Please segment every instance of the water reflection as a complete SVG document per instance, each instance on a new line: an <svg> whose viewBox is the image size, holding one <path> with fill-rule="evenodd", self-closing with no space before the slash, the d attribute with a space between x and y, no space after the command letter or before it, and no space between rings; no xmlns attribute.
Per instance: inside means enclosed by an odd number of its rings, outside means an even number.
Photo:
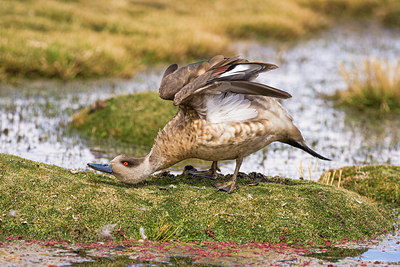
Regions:
<svg viewBox="0 0 400 267"><path fill-rule="evenodd" d="M328 248L324 249L326 250L325 252L313 253L308 254L305 256L314 257L322 260L326 260L332 262L338 262L338 261L348 257L352 257L359 256L368 250L367 248L358 248L352 249L348 248L330 247L332 248Z"/></svg>
<svg viewBox="0 0 400 267"><path fill-rule="evenodd" d="M179 256L169 257L166 262L154 261L143 261L132 259L127 256L121 256L114 258L108 258L104 257L100 258L96 258L93 262L74 263L73 266L111 266L109 265L116 266L133 266L137 267L146 266L162 267L171 266L175 266L179 267L180 266L184 267L189 266L200 266L204 267L211 266L223 266L221 265L208 264L200 263L194 263L190 257L177 257Z"/></svg>

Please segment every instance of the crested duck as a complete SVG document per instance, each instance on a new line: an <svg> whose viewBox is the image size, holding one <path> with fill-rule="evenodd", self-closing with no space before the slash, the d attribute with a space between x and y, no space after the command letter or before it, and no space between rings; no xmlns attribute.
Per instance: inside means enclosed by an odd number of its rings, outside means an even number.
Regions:
<svg viewBox="0 0 400 267"><path fill-rule="evenodd" d="M158 134L154 144L149 154L143 158L135 158L124 155L117 156L108 164L88 163L88 166L96 170L112 174L125 183L135 184L143 180L154 172L169 167L187 158L197 158L213 162L209 171L203 172L191 171L191 174L216 179L218 170L217 161L236 159L236 165L234 173L230 181L215 184L216 189L232 193L236 187L236 180L243 158L275 141L282 142L301 149L322 160L329 160L307 146L299 130L293 123L292 118L288 113L274 98L279 98L283 99L292 97L289 93L269 86L251 81L260 73L275 69L277 66L269 63L253 62L237 57L228 58L218 55L209 60L195 63L179 68L177 64L170 65L164 73L159 89L159 95L162 99L173 101L173 104L179 107L175 115Z"/></svg>

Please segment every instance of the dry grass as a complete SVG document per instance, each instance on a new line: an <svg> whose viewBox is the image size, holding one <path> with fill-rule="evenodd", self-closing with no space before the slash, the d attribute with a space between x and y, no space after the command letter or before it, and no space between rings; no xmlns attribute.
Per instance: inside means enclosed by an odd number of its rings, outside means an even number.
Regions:
<svg viewBox="0 0 400 267"><path fill-rule="evenodd" d="M339 14L351 16L362 14L366 16L383 17L391 15L389 21L396 21L397 14L389 11L400 5L397 1L357 0L284 0L280 1L266 0L233 1L229 0L180 1L164 0L143 1L109 0L90 1L76 0L3 0L0 7L0 80L11 77L72 79L78 77L120 76L127 77L146 65L161 62L182 62L200 58L204 59L221 52L228 56L235 52L229 49L232 38L261 38L294 39L328 26Z"/></svg>
<svg viewBox="0 0 400 267"><path fill-rule="evenodd" d="M400 64L398 59L390 63L386 58L385 60L374 58L369 59L365 59L362 64L358 65L353 61L350 67L346 67L343 63L340 67L340 72L347 85L347 89L344 91L337 91L335 97L340 104L357 108L361 110L366 110L372 108L383 112L396 111L400 111Z"/></svg>
<svg viewBox="0 0 400 267"><path fill-rule="evenodd" d="M343 170L341 169L338 170L340 171L335 170L326 172L322 175L319 181L320 183L328 185L335 186L339 188L341 187L342 175ZM336 180L336 186L334 183Z"/></svg>
<svg viewBox="0 0 400 267"><path fill-rule="evenodd" d="M308 165L308 176L310 181L314 181L314 177L317 179L318 179L318 162L315 163L315 166L312 165L311 160ZM305 174L304 176L304 171L303 167L302 160L300 160L300 164L298 168L300 176L300 179L306 179ZM313 171L315 175L316 176L313 176Z"/></svg>

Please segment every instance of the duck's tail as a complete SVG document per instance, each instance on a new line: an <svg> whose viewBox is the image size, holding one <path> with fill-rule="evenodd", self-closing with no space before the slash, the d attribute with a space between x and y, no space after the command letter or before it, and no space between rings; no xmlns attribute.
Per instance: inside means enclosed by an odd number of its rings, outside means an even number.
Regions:
<svg viewBox="0 0 400 267"><path fill-rule="evenodd" d="M323 160L331 161L331 159L325 157L319 154L306 145L305 141L303 140L299 141L295 140L291 139L293 140L286 141L285 143L297 148L299 148L305 151L313 156Z"/></svg>

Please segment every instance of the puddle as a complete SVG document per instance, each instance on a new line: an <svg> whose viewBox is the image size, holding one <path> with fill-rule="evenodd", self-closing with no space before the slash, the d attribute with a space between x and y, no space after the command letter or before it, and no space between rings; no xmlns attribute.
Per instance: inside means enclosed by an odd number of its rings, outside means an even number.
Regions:
<svg viewBox="0 0 400 267"><path fill-rule="evenodd" d="M366 251L363 253L351 259L362 261L376 262L389 263L395 263L400 264L400 231L398 223L396 232L394 234L390 234L382 238L377 242L373 244L359 244L359 247L365 247Z"/></svg>
<svg viewBox="0 0 400 267"><path fill-rule="evenodd" d="M327 251L323 252L318 252L307 254L306 255L306 256L328 261L331 262L338 262L338 261L348 257L354 257L359 256L368 250L367 248L358 248L354 249L344 248L333 247L331 248L327 248L323 249Z"/></svg>
<svg viewBox="0 0 400 267"><path fill-rule="evenodd" d="M400 263L400 251L394 252L380 251L376 249L370 249L364 253L356 258L354 259L357 259L365 261L370 261L374 262L376 261L383 262L387 262Z"/></svg>
<svg viewBox="0 0 400 267"><path fill-rule="evenodd" d="M0 244L0 265L19 266L41 266L45 263L54 266L224 266L265 265L310 264L314 266L319 263L319 259L303 256L311 250L295 247L291 247L284 244L263 244L259 243L249 244L239 244L227 243L223 244L213 243L167 243L163 242L139 243L127 243L113 247L100 242L90 244L90 247L66 247L55 244L45 246L39 243L34 243L21 240Z"/></svg>
<svg viewBox="0 0 400 267"><path fill-rule="evenodd" d="M385 236L379 240L358 242L349 242L339 243L335 246L330 246L318 248L304 248L283 243L240 243L207 241L209 242L163 242L149 241L139 242L132 240L103 242L70 243L54 241L28 241L16 238L0 239L0 266L41 266L45 263L54 266L200 266L233 266L256 265L268 266L295 265L326 266L332 264L336 266L356 266L361 265L365 266L380 265L384 266L400 264L400 233L398 227L396 233Z"/></svg>
<svg viewBox="0 0 400 267"><path fill-rule="evenodd" d="M399 221L397 220L395 233L386 235L375 241L356 243L351 243L335 246L337 247L324 247L319 251L306 254L305 256L311 257L319 259L341 265L351 265L365 263L381 264L386 265L391 264L400 265L400 236Z"/></svg>

